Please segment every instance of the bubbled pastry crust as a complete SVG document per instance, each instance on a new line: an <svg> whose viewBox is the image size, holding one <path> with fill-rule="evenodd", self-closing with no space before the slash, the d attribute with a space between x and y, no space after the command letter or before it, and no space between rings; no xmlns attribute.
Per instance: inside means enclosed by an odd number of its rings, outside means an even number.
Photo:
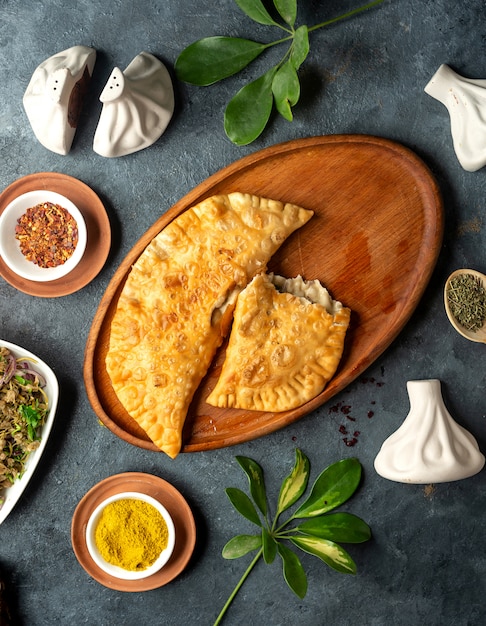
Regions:
<svg viewBox="0 0 486 626"><path fill-rule="evenodd" d="M264 271L271 256L292 232L306 223L314 213L300 207L243 193L235 193L210 197L182 213L162 230L145 249L131 269L121 293L111 325L106 367L117 397L126 410L159 448L174 459L182 447L182 431L189 405L216 352L229 328L237 296L257 273Z"/></svg>
<svg viewBox="0 0 486 626"><path fill-rule="evenodd" d="M345 337L350 319L350 309L330 299L327 290L318 285L329 304L328 308L319 303L310 301L306 297L278 291L275 285L292 287L292 281L301 288L303 284L302 278L285 280L280 277L260 274L239 295L234 314L234 320L220 377L215 387L207 398L207 402L213 406L272 412L280 412L299 407L319 394L335 373L342 355ZM309 291L316 289L316 281L308 282Z"/></svg>

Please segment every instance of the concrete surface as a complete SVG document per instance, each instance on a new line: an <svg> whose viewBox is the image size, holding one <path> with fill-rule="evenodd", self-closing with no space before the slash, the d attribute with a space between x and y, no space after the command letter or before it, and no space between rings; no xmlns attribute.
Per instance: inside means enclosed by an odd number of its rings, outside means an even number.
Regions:
<svg viewBox="0 0 486 626"><path fill-rule="evenodd" d="M113 229L113 247L102 273L81 291L65 297L46 299L25 295L0 279L0 336L39 354L57 372L62 390L60 410L45 456L19 504L0 528L0 566L6 577L19 623L25 626L79 625L110 626L212 624L249 560L225 561L219 553L232 534L250 531L229 504L224 491L229 485L246 489L246 480L234 458L239 453L262 463L270 492L275 494L292 464L296 445L309 456L314 477L330 462L356 455L365 468L363 486L346 508L363 517L372 526L372 541L348 548L358 564L357 577L341 576L310 555L302 557L309 581L308 595L300 601L285 586L277 560L270 568L260 563L241 589L224 624L414 626L479 625L485 620L486 554L483 519L486 508L485 472L463 481L426 487L388 482L375 474L372 463L384 439L401 424L409 409L405 385L408 379L440 378L450 413L475 435L486 451L485 348L468 342L453 331L445 316L442 298L443 283L451 271L464 266L486 271L485 220L485 169L471 174L461 169L453 151L447 111L422 90L442 62L470 78L486 78L486 26L483 0L457 1L385 0L381 7L311 35L311 54L301 70L303 93L292 124L276 117L259 140L243 149L232 145L223 133L223 107L242 82L238 77L205 89L176 83L176 113L164 136L150 149L119 159L105 159L92 152L92 141L101 106L97 99L113 67L124 69L141 50L152 52L172 68L180 50L200 37L222 33L268 41L268 29L251 24L232 0L200 2L193 0L39 0L0 0L0 189L32 172L57 171L77 177L92 187L104 201ZM365 133L393 139L414 150L431 168L444 194L446 229L442 252L430 284L413 317L389 349L361 377L327 405L277 433L231 448L180 456L176 461L129 445L100 425L86 395L82 377L83 354L92 319L110 278L131 247L160 214L208 176L248 153L292 138L335 133ZM89 577L76 560L70 541L71 518L78 502L96 482L123 471L146 471L165 478L182 492L197 518L197 547L188 568L168 586L141 594L111 591ZM47 151L35 140L22 107L22 96L35 67L48 56L76 44L92 45L99 53L89 96L71 153L63 157ZM298 23L314 24L357 6L359 2L324 3L300 0ZM354 448L347 447L339 430L343 417L331 409L341 401L351 406L360 435Z"/></svg>

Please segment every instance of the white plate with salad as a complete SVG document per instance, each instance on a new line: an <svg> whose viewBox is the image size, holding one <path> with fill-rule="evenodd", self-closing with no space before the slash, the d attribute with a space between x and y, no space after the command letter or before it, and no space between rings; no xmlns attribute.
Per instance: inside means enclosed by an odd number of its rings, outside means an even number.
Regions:
<svg viewBox="0 0 486 626"><path fill-rule="evenodd" d="M22 347L0 339L0 524L4 521L20 498L34 472L45 448L55 416L59 397L59 387L57 379L51 368L37 356Z"/></svg>

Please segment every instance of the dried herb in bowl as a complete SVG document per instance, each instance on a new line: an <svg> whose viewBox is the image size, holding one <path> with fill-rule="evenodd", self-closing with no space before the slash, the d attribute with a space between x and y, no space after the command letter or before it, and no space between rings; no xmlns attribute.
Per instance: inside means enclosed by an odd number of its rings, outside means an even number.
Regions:
<svg viewBox="0 0 486 626"><path fill-rule="evenodd" d="M476 332L481 329L486 321L486 290L480 277L468 273L455 275L450 281L447 290L447 300L450 311L459 324L469 331Z"/></svg>

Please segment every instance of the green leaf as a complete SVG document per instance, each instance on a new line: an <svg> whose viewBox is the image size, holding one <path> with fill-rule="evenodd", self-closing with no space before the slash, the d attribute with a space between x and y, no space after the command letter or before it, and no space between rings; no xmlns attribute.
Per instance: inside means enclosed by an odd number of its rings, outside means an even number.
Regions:
<svg viewBox="0 0 486 626"><path fill-rule="evenodd" d="M272 89L277 110L287 121L292 121L293 117L291 109L297 102L300 96L300 85L297 73L290 60L279 68L275 75L272 85Z"/></svg>
<svg viewBox="0 0 486 626"><path fill-rule="evenodd" d="M261 467L253 460L247 457L241 456L237 456L236 459L248 477L250 490L252 496L254 501L264 516L267 514L267 504L263 473Z"/></svg>
<svg viewBox="0 0 486 626"><path fill-rule="evenodd" d="M296 527L285 530L286 526L296 518L295 513L277 527L278 515L297 501L307 487L310 466L307 457L297 448L293 470L283 482L280 490L276 515L271 527L267 518L260 524L257 510L249 496L237 489L226 489L227 494L237 510L260 527L260 535L239 535L230 540L223 549L223 557L237 558L255 550L257 551L217 617L214 626L219 625L236 595L261 557L269 564L273 562L277 552L282 560L284 578L290 589L300 598L304 598L307 592L307 577L299 557L283 540L290 541L293 547L318 557L331 567L342 573L356 573L356 566L352 558L336 541L338 540L353 542L363 541L370 537L370 529L363 521L351 514L332 514L319 517L318 510L335 506L344 501L351 495L359 482L361 474L361 466L356 459L341 461L330 466L320 474L315 483L310 496L300 510L312 517ZM249 474L254 469L250 458L240 457L239 462ZM258 473L257 484L260 478Z"/></svg>
<svg viewBox="0 0 486 626"><path fill-rule="evenodd" d="M262 536L263 556L264 560L268 565L274 561L277 551L278 544L274 537L269 533L267 529L262 529Z"/></svg>
<svg viewBox="0 0 486 626"><path fill-rule="evenodd" d="M226 559L235 559L244 556L250 552L261 547L262 545L262 539L261 535L238 535L229 540L223 549L222 556Z"/></svg>
<svg viewBox="0 0 486 626"><path fill-rule="evenodd" d="M358 460L354 458L339 461L326 468L319 476L315 482L309 497L294 514L295 518L315 517L331 510L342 504L350 498L358 486L361 476L361 466Z"/></svg>
<svg viewBox="0 0 486 626"><path fill-rule="evenodd" d="M307 26L303 25L296 30L294 34L294 40L291 49L290 60L295 69L298 70L307 57L310 49L309 40L309 32Z"/></svg>
<svg viewBox="0 0 486 626"><path fill-rule="evenodd" d="M38 427L42 424L43 416L37 409L29 405L19 405L18 409L20 414L26 423L27 429L28 438L30 441L34 441L38 439L37 432Z"/></svg>
<svg viewBox="0 0 486 626"><path fill-rule="evenodd" d="M356 574L356 565L350 555L339 545L331 541L316 537L290 537L291 542L304 551L318 557L331 567L341 573Z"/></svg>
<svg viewBox="0 0 486 626"><path fill-rule="evenodd" d="M272 83L277 67L273 67L262 76L245 86L231 99L226 108L224 123L225 131L230 140L237 145L247 145L256 139L263 131L269 119L273 105Z"/></svg>
<svg viewBox="0 0 486 626"><path fill-rule="evenodd" d="M280 490L277 508L277 516L294 504L302 495L307 487L310 468L309 459L304 455L300 449L296 449L296 455L294 467L291 472L284 480Z"/></svg>
<svg viewBox="0 0 486 626"><path fill-rule="evenodd" d="M288 25L293 26L295 22L297 13L297 0L273 0L276 8L278 12L282 18Z"/></svg>
<svg viewBox="0 0 486 626"><path fill-rule="evenodd" d="M305 534L339 542L350 543L360 543L369 540L371 536L371 532L370 528L363 520L356 516L345 512L341 512L323 516L319 516L305 521L294 529Z"/></svg>
<svg viewBox="0 0 486 626"><path fill-rule="evenodd" d="M260 24L267 25L280 26L272 18L260 0L235 0L236 3L243 12L253 20Z"/></svg>
<svg viewBox="0 0 486 626"><path fill-rule="evenodd" d="M353 16L383 2L383 0L374 0L363 6L309 27L305 24L294 30L297 13L297 0L272 0L276 11L285 24L276 22L262 0L235 0L239 8L250 18L260 24L277 27L285 31L286 36L265 44L242 38L218 36L204 38L191 44L181 52L175 63L175 72L178 79L199 86L211 85L242 70L261 54L266 48L290 42L289 60L296 73L309 54L309 33ZM271 114L274 98L278 110L285 119L292 121L292 101L297 102L300 96L300 85L293 75L290 83L286 80L281 83L277 82L275 89L275 96L271 93L272 74L277 68L272 68L262 77L240 90L229 103L226 109L224 119L225 132L232 142L238 145L247 145L256 139L264 129Z"/></svg>
<svg viewBox="0 0 486 626"><path fill-rule="evenodd" d="M207 86L235 74L244 68L262 53L267 46L263 44L242 38L226 37L216 36L218 37L208 37L197 41L190 45L181 52L175 63L175 71L179 80L199 86Z"/></svg>
<svg viewBox="0 0 486 626"><path fill-rule="evenodd" d="M240 514L253 523L261 527L262 525L257 512L250 498L242 491L236 488L227 488L226 491L227 495L234 507Z"/></svg>
<svg viewBox="0 0 486 626"><path fill-rule="evenodd" d="M307 576L297 555L283 544L279 543L278 546L278 552L282 559L283 565L283 573L285 581L292 591L300 598L304 598L307 592Z"/></svg>

